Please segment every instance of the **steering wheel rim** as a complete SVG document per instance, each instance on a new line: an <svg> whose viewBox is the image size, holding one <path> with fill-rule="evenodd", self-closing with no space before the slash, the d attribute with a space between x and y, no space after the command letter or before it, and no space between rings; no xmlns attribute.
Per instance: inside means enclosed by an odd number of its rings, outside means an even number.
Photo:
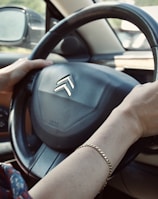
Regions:
<svg viewBox="0 0 158 199"><path fill-rule="evenodd" d="M134 6L127 4L114 4L110 5L102 4L97 4L92 6L85 8L79 11L64 19L60 22L47 33L35 48L29 58L31 60L39 58L46 58L51 50L55 47L58 42L62 39L70 32L81 26L88 22L103 18L115 18L124 19L129 21L135 24L145 35L150 45L153 54L154 60L154 76L153 80L157 80L158 47L157 24L154 19L142 10ZM10 112L9 127L13 148L16 156L23 169L30 175L33 175L37 177L42 177L53 168L61 161L73 151L71 150L60 152L53 150L44 143L32 156L32 152L26 142L26 136L23 132L24 126L22 125L23 121L22 115L24 115L26 102L32 91L32 81L34 81L34 73L30 73L24 80L17 85L14 93ZM144 144L149 142L149 139L141 139L129 150L129 154L127 154L117 169L118 170L122 168L137 155L144 145ZM25 93L21 91L24 89L21 85L25 85L30 92ZM53 164L47 160L53 158L54 160ZM133 86L139 83L133 82L132 85ZM45 157L45 159L40 159L40 156ZM46 160L48 161L46 164L43 164ZM43 168L40 168L42 163ZM127 91L129 92L132 87ZM47 158L47 153L49 155Z"/></svg>

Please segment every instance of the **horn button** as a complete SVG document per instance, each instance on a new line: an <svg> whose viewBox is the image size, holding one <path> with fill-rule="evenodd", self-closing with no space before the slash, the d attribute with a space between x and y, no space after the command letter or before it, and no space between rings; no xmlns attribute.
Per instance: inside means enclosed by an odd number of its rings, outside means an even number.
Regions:
<svg viewBox="0 0 158 199"><path fill-rule="evenodd" d="M99 126L116 104L110 103L111 98L114 92L119 91L119 87L118 76L114 73L114 69L110 70L105 67L84 63L67 63L62 64L57 64L44 68L35 80L31 104L31 114L34 130L38 137L49 146L55 149L62 150L67 150L75 148L87 139ZM113 81L116 77L117 81ZM107 103L109 107L105 107Z"/></svg>

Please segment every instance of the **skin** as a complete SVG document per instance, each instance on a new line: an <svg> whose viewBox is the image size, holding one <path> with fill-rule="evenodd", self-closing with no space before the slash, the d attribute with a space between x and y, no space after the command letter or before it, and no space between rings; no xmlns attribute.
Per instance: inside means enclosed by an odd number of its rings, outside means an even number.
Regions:
<svg viewBox="0 0 158 199"><path fill-rule="evenodd" d="M117 108L114 109L108 118L91 137L85 143L95 144L102 149L113 165L113 170L116 168L130 146L141 137L145 137L155 135L157 134L158 124L158 113L158 82L149 83L135 87ZM48 199L61 199L65 198L74 199L93 199L105 184L109 171L107 164L93 148L86 147L78 149L62 162L35 185L29 192L33 199L42 199L46 197ZM11 92L15 84L31 70L36 68L40 68L51 64L50 62L42 60L29 61L25 59L22 59L3 69L0 69L0 90L4 92Z"/></svg>

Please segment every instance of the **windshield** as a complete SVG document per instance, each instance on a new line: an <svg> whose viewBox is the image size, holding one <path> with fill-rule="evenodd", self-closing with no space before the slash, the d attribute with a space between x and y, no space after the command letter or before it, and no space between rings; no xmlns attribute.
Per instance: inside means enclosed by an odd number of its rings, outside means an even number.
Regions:
<svg viewBox="0 0 158 199"><path fill-rule="evenodd" d="M129 22L124 20L116 19L108 19L108 21L114 31L118 37L121 43L125 49L136 50L148 50L150 49L149 44L144 35L136 26ZM157 22L158 20L158 11L157 13L158 7L158 0L152 0L154 1L148 0L115 0L115 2L123 2L139 6L142 9L152 16ZM96 4L98 2L114 2L114 1L107 0L96 0Z"/></svg>

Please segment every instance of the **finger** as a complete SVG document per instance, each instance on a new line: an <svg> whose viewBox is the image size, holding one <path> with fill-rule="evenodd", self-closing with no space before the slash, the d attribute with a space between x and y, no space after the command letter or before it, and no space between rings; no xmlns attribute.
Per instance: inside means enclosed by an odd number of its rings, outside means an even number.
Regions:
<svg viewBox="0 0 158 199"><path fill-rule="evenodd" d="M53 61L49 60L38 59L34 60L29 60L25 58L23 59L21 59L18 61L21 66L22 66L21 69L23 69L26 73L34 69L39 69L53 64Z"/></svg>
<svg viewBox="0 0 158 199"><path fill-rule="evenodd" d="M30 61L29 60L29 65L28 65L30 70L35 69L36 69L48 66L52 64L53 64L53 62L49 60L37 59L36 60Z"/></svg>

